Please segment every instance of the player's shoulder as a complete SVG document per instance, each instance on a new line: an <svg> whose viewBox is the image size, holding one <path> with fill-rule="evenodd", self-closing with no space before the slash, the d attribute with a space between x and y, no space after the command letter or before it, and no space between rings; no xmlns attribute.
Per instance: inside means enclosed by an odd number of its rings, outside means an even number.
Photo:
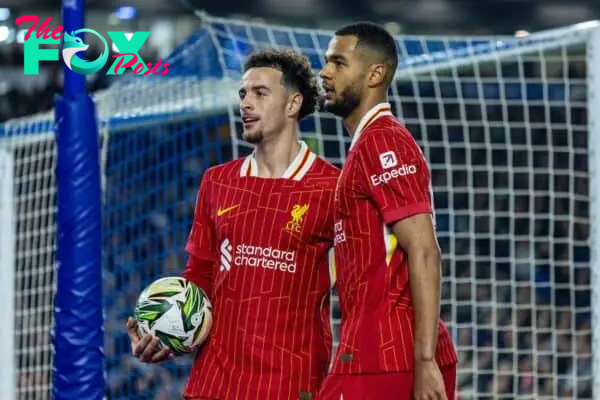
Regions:
<svg viewBox="0 0 600 400"><path fill-rule="evenodd" d="M320 189L333 190L337 182L341 170L330 162L313 153L314 159L308 171L301 181L301 186L305 189L309 188L316 189Z"/></svg>
<svg viewBox="0 0 600 400"><path fill-rule="evenodd" d="M334 165L329 161L320 156L315 154L315 158L313 166L312 171L313 172L320 175L324 177L329 177L336 178L339 176L341 169Z"/></svg>
<svg viewBox="0 0 600 400"><path fill-rule="evenodd" d="M393 139L402 141L413 142L415 141L413 135L403 123L394 116L385 116L378 119L365 128L364 136L370 140L376 141L381 140Z"/></svg>
<svg viewBox="0 0 600 400"><path fill-rule="evenodd" d="M240 172L245 158L240 158L234 160L228 161L221 164L215 165L210 167L205 171L203 179L213 182L217 181L230 180L235 177L240 177Z"/></svg>
<svg viewBox="0 0 600 400"><path fill-rule="evenodd" d="M385 116L378 119L366 127L358 144L361 152L372 153L373 148L389 147L392 150L404 153L408 153L421 152L420 148L412 133L403 123L393 116Z"/></svg>

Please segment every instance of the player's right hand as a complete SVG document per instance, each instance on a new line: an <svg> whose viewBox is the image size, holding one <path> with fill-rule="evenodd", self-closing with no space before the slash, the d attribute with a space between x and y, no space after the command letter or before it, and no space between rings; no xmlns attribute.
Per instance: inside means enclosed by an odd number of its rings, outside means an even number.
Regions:
<svg viewBox="0 0 600 400"><path fill-rule="evenodd" d="M174 358L173 352L167 347L160 348L158 339L156 336L149 334L140 337L138 332L137 321L133 318L129 316L127 323L127 328L130 339L131 340L132 354L142 362L151 363L157 363Z"/></svg>
<svg viewBox="0 0 600 400"><path fill-rule="evenodd" d="M413 396L414 400L447 400L447 397L443 377L439 368L435 361L417 361L415 363L414 386L414 391Z"/></svg>

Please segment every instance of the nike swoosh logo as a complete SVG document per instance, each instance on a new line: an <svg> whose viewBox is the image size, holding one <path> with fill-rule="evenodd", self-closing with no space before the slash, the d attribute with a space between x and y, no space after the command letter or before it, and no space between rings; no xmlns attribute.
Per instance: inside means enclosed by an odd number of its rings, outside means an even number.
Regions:
<svg viewBox="0 0 600 400"><path fill-rule="evenodd" d="M217 212L217 216L221 216L234 209L239 207L239 204L223 209L218 209Z"/></svg>

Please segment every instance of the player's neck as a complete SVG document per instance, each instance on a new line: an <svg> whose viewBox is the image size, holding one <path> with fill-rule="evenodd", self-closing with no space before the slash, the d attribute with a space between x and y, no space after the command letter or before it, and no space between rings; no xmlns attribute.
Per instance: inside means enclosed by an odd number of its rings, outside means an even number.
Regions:
<svg viewBox="0 0 600 400"><path fill-rule="evenodd" d="M364 116L374 107L379 104L387 101L386 96L384 95L375 95L371 96L368 96L360 102L359 106L343 120L344 125L346 129L351 137L355 135L358 125Z"/></svg>
<svg viewBox="0 0 600 400"><path fill-rule="evenodd" d="M295 129L293 131L283 132L275 137L264 140L255 146L255 157L258 170L258 177L265 178L281 178L289 166L297 156L302 146L299 145Z"/></svg>

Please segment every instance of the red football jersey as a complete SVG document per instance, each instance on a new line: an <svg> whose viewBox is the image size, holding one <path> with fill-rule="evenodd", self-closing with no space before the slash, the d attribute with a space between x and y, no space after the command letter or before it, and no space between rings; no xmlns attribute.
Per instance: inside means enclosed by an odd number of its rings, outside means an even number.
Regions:
<svg viewBox="0 0 600 400"><path fill-rule="evenodd" d="M336 216L335 229L335 270L342 317L340 345L334 361L332 374L352 374L409 371L413 369L414 324L407 255L397 244L397 240L391 232L391 225L396 221L421 213L433 213L429 170L421 150L411 135L392 115L389 104L383 103L369 111L358 125L347 159L342 170L335 197ZM444 323L440 321L436 358L440 365L456 364L457 359L453 343Z"/></svg>
<svg viewBox="0 0 600 400"><path fill-rule="evenodd" d="M187 270L184 276L202 286L207 275L212 278L207 290L213 306L214 321L208 341L201 349L194 364L184 395L189 398L272 400L314 398L321 382L327 374L331 353L329 298L331 284L329 264L332 260L334 211L333 200L339 169L318 157L303 143L300 153L281 179L265 179L256 176L257 168L253 155L209 169L203 178L198 196L194 222L186 248L191 256L211 262L203 264L208 271Z"/></svg>

